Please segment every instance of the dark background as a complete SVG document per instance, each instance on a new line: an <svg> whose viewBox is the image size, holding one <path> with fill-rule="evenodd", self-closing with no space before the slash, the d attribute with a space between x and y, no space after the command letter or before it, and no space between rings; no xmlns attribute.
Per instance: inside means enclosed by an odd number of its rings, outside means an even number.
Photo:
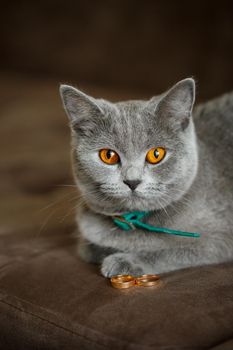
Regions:
<svg viewBox="0 0 233 350"><path fill-rule="evenodd" d="M69 153L69 132L58 94L58 86L60 82L70 83L97 97L108 98L114 100L132 98L145 98L160 93L177 81L191 75L198 81L197 100L202 101L233 89L233 1L227 1L111 1L9 1L1 2L0 17L1 48L0 63L0 113L1 120L0 137L1 203L0 212L1 220L6 227L32 224L49 225L50 220L58 222L60 216L62 222L71 221L73 207L69 201L59 202L67 193L67 188L60 186L64 184L72 184ZM40 210L56 201L60 204L52 215L53 203L45 213Z"/></svg>
<svg viewBox="0 0 233 350"><path fill-rule="evenodd" d="M108 88L137 90L144 95L157 93L183 77L194 76L199 83L199 93L203 98L218 94L233 87L233 1L227 1L141 1L58 1L6 1L1 8L3 33L1 65L5 70L27 76L45 78L51 77L58 81L71 81L77 84L84 82L90 85L94 84Z"/></svg>

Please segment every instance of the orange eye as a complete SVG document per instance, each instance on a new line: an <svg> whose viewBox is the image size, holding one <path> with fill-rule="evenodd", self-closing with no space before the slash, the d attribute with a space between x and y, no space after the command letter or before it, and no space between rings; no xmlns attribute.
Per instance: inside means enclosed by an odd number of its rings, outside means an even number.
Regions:
<svg viewBox="0 0 233 350"><path fill-rule="evenodd" d="M119 156L115 151L108 149L101 149L99 153L100 159L105 163L111 165L117 164L120 160Z"/></svg>
<svg viewBox="0 0 233 350"><path fill-rule="evenodd" d="M153 148L147 152L146 158L147 162L151 163L152 164L156 164L160 162L165 156L166 152L164 148L160 147L156 147L158 148Z"/></svg>

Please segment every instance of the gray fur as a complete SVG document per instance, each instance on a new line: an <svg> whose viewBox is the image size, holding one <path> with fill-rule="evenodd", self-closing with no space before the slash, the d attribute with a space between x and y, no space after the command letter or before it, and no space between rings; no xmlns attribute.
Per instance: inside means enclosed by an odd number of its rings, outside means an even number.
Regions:
<svg viewBox="0 0 233 350"><path fill-rule="evenodd" d="M178 83L165 93L146 101L132 101L113 103L100 99L95 99L70 86L62 85L60 89L65 109L69 117L72 134L72 152L75 181L82 195L77 216L77 222L80 234L79 241L79 253L84 260L100 264L103 275L108 277L117 274L127 274L140 275L146 273L160 273L187 267L226 261L233 258L232 171L233 93L228 94L193 109L195 94L195 84L193 79L185 79ZM161 233L152 233L137 229L136 231L123 231L114 225L112 216L130 212L135 210L150 211L150 215L146 218L146 222L156 226L201 233L201 238L180 237ZM158 165L152 165L145 162L145 157L148 149L163 146L167 151L165 158ZM121 163L116 165L106 165L100 159L98 153L103 147L115 150L121 158ZM133 192L123 181L142 181Z"/></svg>

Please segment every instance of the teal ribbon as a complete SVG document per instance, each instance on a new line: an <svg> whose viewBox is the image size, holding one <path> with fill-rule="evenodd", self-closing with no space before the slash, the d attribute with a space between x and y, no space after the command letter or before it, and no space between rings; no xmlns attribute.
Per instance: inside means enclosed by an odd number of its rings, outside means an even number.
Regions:
<svg viewBox="0 0 233 350"><path fill-rule="evenodd" d="M149 212L145 212L135 211L133 212L124 214L120 216L117 216L113 217L113 220L116 225L123 230L127 231L138 228L147 230L147 231L164 233L182 236L192 237L196 238L200 237L200 233L196 233L181 231L164 228L161 228L146 224L141 221L145 216L149 214Z"/></svg>

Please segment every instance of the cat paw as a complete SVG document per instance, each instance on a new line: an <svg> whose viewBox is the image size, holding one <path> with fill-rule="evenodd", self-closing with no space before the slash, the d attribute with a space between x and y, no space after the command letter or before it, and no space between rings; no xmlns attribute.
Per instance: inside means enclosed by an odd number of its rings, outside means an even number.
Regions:
<svg viewBox="0 0 233 350"><path fill-rule="evenodd" d="M143 270L139 265L139 264L133 262L127 255L128 254L120 253L116 253L118 254L114 254L110 255L104 259L102 263L101 270L102 274L106 277L110 277L114 275L127 275L138 276L143 274Z"/></svg>

